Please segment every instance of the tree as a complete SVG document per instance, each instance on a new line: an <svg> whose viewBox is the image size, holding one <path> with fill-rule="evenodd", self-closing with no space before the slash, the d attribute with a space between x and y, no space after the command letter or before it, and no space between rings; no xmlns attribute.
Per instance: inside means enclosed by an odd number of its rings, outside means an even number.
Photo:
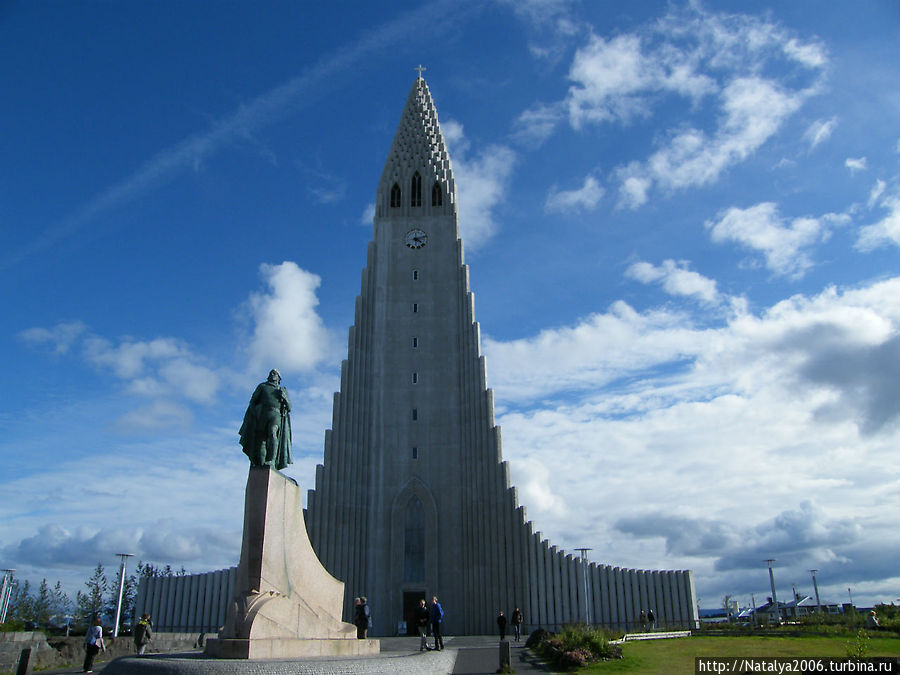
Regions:
<svg viewBox="0 0 900 675"><path fill-rule="evenodd" d="M33 610L33 599L30 594L30 584L28 580L22 582L18 579L13 579L11 583L8 608L7 613L7 622L32 620Z"/></svg>
<svg viewBox="0 0 900 675"><path fill-rule="evenodd" d="M68 623L68 619L73 609L72 602L63 589L60 581L57 582L52 592L52 612L56 617L56 624L62 626L63 622Z"/></svg>
<svg viewBox="0 0 900 675"><path fill-rule="evenodd" d="M32 609L33 613L32 620L39 625L44 626L49 623L50 618L53 612L53 595L46 578L41 581L39 589L36 596L33 601Z"/></svg>
<svg viewBox="0 0 900 675"><path fill-rule="evenodd" d="M78 613L83 620L89 621L93 618L101 615L103 611L104 597L108 590L109 586L102 563L99 562L92 576L85 584L87 591L85 594L79 591L77 597Z"/></svg>
<svg viewBox="0 0 900 675"><path fill-rule="evenodd" d="M722 605L725 611L726 616L730 618L732 614L733 608L733 595L729 594L725 594L722 599Z"/></svg>
<svg viewBox="0 0 900 675"><path fill-rule="evenodd" d="M134 606L137 592L137 580L134 574L130 575L126 574L123 587L120 620L120 625L130 625L133 621ZM115 612L117 603L121 572L121 568L116 574L114 582L110 585L109 590L110 592L105 607L106 614L111 617L115 617Z"/></svg>

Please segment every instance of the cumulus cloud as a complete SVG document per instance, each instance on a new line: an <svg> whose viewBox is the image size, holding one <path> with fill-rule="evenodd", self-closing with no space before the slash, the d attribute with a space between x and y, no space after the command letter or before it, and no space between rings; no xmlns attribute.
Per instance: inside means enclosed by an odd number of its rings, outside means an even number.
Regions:
<svg viewBox="0 0 900 675"><path fill-rule="evenodd" d="M808 217L796 218L789 222L779 215L777 206L771 202L765 202L745 209L733 207L718 215L717 220L705 222L705 226L710 233L712 240L718 243L732 241L763 254L766 267L777 274L794 278L802 277L813 264L809 251L816 244L826 239L833 228L846 224L848 216L839 214L826 214L818 218Z"/></svg>
<svg viewBox="0 0 900 675"><path fill-rule="evenodd" d="M306 372L315 368L328 353L330 337L315 309L319 303L316 292L321 282L320 277L302 269L293 262L287 261L277 265L265 264L260 265L260 274L268 287L266 292L252 294L245 305L254 324L253 331L247 349L250 368L256 372L276 368L283 372Z"/></svg>
<svg viewBox="0 0 900 675"><path fill-rule="evenodd" d="M48 346L58 355L76 354L99 371L112 373L130 393L144 397L169 397L168 412L165 416L151 415L142 417L143 422L132 428L146 427L152 419L188 419L190 414L184 409L177 413L173 406L179 406L185 400L202 403L211 403L220 389L222 376L179 339L165 337L143 340L126 337L115 341L95 334L82 322L65 322L51 328L31 328L20 333L20 338L34 346ZM129 418L129 422L136 422L136 418Z"/></svg>
<svg viewBox="0 0 900 675"><path fill-rule="evenodd" d="M508 147L492 143L476 154L470 153L471 144L465 137L463 126L452 119L441 124L443 134L448 146L452 150L454 175L457 185L458 193L463 196L459 204L459 220L461 235L469 248L476 249L492 237L498 228L493 211L503 202L516 160L516 153Z"/></svg>
<svg viewBox="0 0 900 675"><path fill-rule="evenodd" d="M775 557L784 573L819 568L823 595L841 579L869 579L877 589L886 589L885 562L900 546L890 514L900 509L900 478L894 457L900 430L900 353L900 277L854 288L829 288L816 295L799 294L752 313L746 310L697 316L696 325L688 315L655 309L638 312L620 302L577 323L516 340L485 339L485 350L514 485L528 485L537 460L555 459L540 491L520 492L538 529L555 534L552 541L563 546L594 546L596 559L620 565L647 566L657 560L694 569L699 588L757 592L768 587L764 558ZM652 283L662 283L667 265L635 265L629 274ZM599 513L604 518L572 525L571 513ZM564 493L567 515L559 514L552 497ZM884 551L873 552L872 541L882 542ZM669 504L664 511L640 505Z"/></svg>
<svg viewBox="0 0 900 675"><path fill-rule="evenodd" d="M885 184L881 181L872 192L869 203L875 202L881 208L887 212L882 219L872 224L861 227L855 247L859 250L867 252L883 246L900 246L900 189L885 195Z"/></svg>
<svg viewBox="0 0 900 675"><path fill-rule="evenodd" d="M724 385L741 394L744 387L755 388L789 382L817 391L821 398L807 404L812 415L824 404L838 404L864 430L877 430L900 415L892 381L900 381L891 360L897 347L896 335L900 330L900 300L890 294L900 290L900 279L891 279L864 289L843 291L832 288L810 298L798 295L774 305L760 315L734 313L722 327L694 327L685 314L655 309L640 313L621 301L613 304L607 313L591 315L573 326L545 330L532 337L503 342L485 338L485 349L491 364L499 400L523 404L569 391L592 391L629 382L654 383L655 396L662 396L669 378L716 391ZM659 280L667 267L639 266L632 270L633 276Z"/></svg>
<svg viewBox="0 0 900 675"><path fill-rule="evenodd" d="M626 123L636 117L645 117L651 113L652 93L671 92L697 99L716 90L714 79L698 72L696 59L689 53L671 49L648 52L639 36L626 34L607 40L593 35L587 45L576 52L568 77L577 84L570 87L567 102L570 124L579 130L584 124L618 120Z"/></svg>
<svg viewBox="0 0 900 675"><path fill-rule="evenodd" d="M670 259L664 261L659 267L644 261L634 262L626 271L626 277L648 284L653 283L660 283L664 290L671 295L678 296L693 297L707 303L716 303L719 299L715 281L689 269L688 263L683 261L679 262Z"/></svg>
<svg viewBox="0 0 900 675"><path fill-rule="evenodd" d="M797 557L800 563L816 561L858 540L861 528L849 518L832 518L812 500L803 500L795 508L782 511L765 522L749 525L701 517L690 517L655 511L619 518L613 527L620 532L639 538L659 537L665 541L666 549L670 554L688 556L714 556L716 570L757 569L765 558L788 559Z"/></svg>
<svg viewBox="0 0 900 675"><path fill-rule="evenodd" d="M720 95L722 118L716 131L710 136L700 129L690 128L676 132L666 145L651 156L642 167L644 178L671 190L711 184L730 166L743 160L756 150L778 130L786 118L798 109L806 95L783 89L778 83L758 77L743 77L735 79L725 86Z"/></svg>
<svg viewBox="0 0 900 675"><path fill-rule="evenodd" d="M35 535L24 538L3 550L3 555L15 560L21 565L56 568L77 567L85 568L95 565L98 560L115 560L116 555L124 551L132 553L138 560L159 561L174 565L186 565L207 560L226 560L234 556L241 544L234 527L223 530L210 525L199 527L172 519L164 519L135 526L94 528L84 527L70 529L54 524L43 525Z"/></svg>
<svg viewBox="0 0 900 675"><path fill-rule="evenodd" d="M576 50L568 76L572 83L563 101L536 104L521 114L516 124L517 137L537 143L546 140L566 114L570 126L578 132L599 124L632 124L653 116L663 100L681 100L689 104L676 123L657 138L658 149L646 159L627 162L612 172L621 181L619 206L633 208L645 204L654 185L669 191L707 185L717 180L728 168L746 159L777 133L789 117L815 92L828 57L823 47L815 41L803 41L777 25L755 17L707 12L695 4L684 10L672 10L665 18L642 29L608 38L592 35ZM835 119L818 121L807 130L807 140L813 147L826 139L836 124ZM780 75L762 75L776 71L768 66L778 63ZM716 118L711 128L708 121L711 114Z"/></svg>
<svg viewBox="0 0 900 675"><path fill-rule="evenodd" d="M565 191L558 190L554 185L545 202L545 210L549 212L558 212L563 213L594 210L604 195L604 190L594 176L587 176L581 188Z"/></svg>

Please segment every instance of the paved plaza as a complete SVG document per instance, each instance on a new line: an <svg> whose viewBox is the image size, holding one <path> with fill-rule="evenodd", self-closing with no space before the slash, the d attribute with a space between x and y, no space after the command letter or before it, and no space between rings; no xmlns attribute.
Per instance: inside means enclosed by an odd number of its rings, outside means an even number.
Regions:
<svg viewBox="0 0 900 675"><path fill-rule="evenodd" d="M220 660L207 658L200 652L172 654L153 654L143 657L125 657L109 662L97 663L94 672L107 675L350 675L369 673L405 675L486 675L497 671L499 664L499 645L496 636L445 637L445 650L419 652L419 637L381 638L381 655L358 659L327 658L323 659L248 661L240 660ZM538 663L524 647L524 639L519 643L511 643L511 661L516 673L549 673L553 671ZM80 665L45 672L51 675L81 673Z"/></svg>

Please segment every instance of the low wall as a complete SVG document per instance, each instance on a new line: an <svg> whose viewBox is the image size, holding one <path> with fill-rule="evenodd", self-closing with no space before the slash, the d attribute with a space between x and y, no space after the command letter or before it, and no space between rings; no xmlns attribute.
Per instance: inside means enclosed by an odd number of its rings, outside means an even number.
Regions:
<svg viewBox="0 0 900 675"><path fill-rule="evenodd" d="M48 637L41 631L0 633L0 673L15 673L21 651L26 648L32 648L31 662L35 669L57 668L81 664L84 658L83 636L57 637ZM197 646L199 633L154 633L153 638L145 651L151 653L186 652L201 648ZM104 636L104 643L107 651L98 655L97 661L106 661L122 656L136 653L132 636L121 636L116 639ZM207 634L203 637L214 637L216 634Z"/></svg>

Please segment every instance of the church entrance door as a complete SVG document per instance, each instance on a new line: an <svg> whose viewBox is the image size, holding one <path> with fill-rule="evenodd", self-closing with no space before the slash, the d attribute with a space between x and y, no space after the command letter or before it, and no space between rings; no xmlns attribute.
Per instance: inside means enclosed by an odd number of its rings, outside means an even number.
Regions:
<svg viewBox="0 0 900 675"><path fill-rule="evenodd" d="M425 591L403 591L403 617L407 626L407 635L418 635L416 624L416 611L420 604L420 601L426 598Z"/></svg>

